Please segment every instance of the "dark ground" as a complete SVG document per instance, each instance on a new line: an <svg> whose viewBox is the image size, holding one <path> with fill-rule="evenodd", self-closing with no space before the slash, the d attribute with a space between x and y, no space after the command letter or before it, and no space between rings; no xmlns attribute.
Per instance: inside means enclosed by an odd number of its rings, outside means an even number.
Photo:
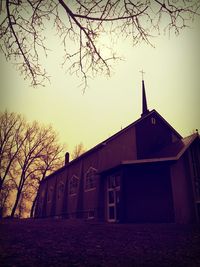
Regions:
<svg viewBox="0 0 200 267"><path fill-rule="evenodd" d="M169 267L173 266L180 267L192 267L200 266L200 225L155 224L111 224L90 222L46 219L39 219L33 220L29 219L23 220L12 220L6 219L0 221L0 266L10 266L14 267L21 266L64 266L68 267L83 266L87 267L91 266L102 267L112 266L117 267L143 266L152 267L161 266Z"/></svg>

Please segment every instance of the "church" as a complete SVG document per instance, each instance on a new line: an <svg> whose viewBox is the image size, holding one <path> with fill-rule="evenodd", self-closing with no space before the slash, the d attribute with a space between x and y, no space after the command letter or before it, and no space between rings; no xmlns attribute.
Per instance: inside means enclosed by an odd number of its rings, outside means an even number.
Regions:
<svg viewBox="0 0 200 267"><path fill-rule="evenodd" d="M65 165L44 179L40 184L35 212L35 218L45 218L49 217L58 218L76 218L86 220L92 220L109 222L130 223L155 223L159 222L170 223L191 223L200 221L200 140L198 132L184 138L155 110L148 111L144 80L142 80L142 113L140 118L115 134L97 145L72 161L69 161L69 152L65 156Z"/></svg>

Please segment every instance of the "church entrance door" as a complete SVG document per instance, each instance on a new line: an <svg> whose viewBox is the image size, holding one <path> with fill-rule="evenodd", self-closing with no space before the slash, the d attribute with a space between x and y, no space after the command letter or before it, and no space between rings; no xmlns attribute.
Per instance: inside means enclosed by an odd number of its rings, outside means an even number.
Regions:
<svg viewBox="0 0 200 267"><path fill-rule="evenodd" d="M108 176L107 191L107 217L109 222L117 222L119 221L120 211L120 176L119 176L111 175L113 176Z"/></svg>

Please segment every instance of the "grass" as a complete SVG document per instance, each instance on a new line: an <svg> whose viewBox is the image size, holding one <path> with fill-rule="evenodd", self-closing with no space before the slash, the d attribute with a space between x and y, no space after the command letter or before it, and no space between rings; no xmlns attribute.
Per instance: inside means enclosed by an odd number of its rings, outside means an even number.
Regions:
<svg viewBox="0 0 200 267"><path fill-rule="evenodd" d="M156 224L114 224L91 222L87 222L79 220L43 219L5 220L0 220L0 266L4 267L9 266L15 267L20 266L58 266L73 267L77 266L86 267L94 266L99 267L119 267L117 266L126 267L150 266L169 267L173 266L180 267L195 267L200 266L200 225Z"/></svg>

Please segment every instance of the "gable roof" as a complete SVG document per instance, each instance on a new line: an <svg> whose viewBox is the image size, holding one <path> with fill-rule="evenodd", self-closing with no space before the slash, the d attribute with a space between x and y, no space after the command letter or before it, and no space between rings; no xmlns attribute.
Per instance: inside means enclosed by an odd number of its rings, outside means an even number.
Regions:
<svg viewBox="0 0 200 267"><path fill-rule="evenodd" d="M142 116L137 120L127 126L121 130L105 140L95 146L79 156L75 159L71 161L59 169L47 176L43 181L44 181L49 177L64 170L66 168L85 157L96 150L97 150L103 147L103 146L125 132L129 129L142 121L148 117L154 114L156 114L171 130L180 140L183 137L164 119L154 108L153 110L148 112L147 114Z"/></svg>
<svg viewBox="0 0 200 267"><path fill-rule="evenodd" d="M148 113L147 114L147 115L141 117L137 120L127 126L121 130L105 140L98 144L81 155L77 158L71 161L67 164L67 166L72 163L87 155L95 150L100 148L117 137L122 134L130 128L134 126L146 118L152 115L152 114L156 114L172 131L175 135L181 139L182 139L182 137L167 121L154 109Z"/></svg>

